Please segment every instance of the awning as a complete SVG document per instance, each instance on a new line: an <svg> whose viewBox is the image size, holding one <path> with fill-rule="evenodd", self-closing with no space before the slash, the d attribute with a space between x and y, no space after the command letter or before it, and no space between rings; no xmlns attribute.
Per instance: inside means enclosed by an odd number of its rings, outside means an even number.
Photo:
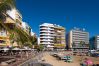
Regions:
<svg viewBox="0 0 99 66"><path fill-rule="evenodd" d="M20 50L20 49L16 47L17 48L12 49L15 50Z"/></svg>

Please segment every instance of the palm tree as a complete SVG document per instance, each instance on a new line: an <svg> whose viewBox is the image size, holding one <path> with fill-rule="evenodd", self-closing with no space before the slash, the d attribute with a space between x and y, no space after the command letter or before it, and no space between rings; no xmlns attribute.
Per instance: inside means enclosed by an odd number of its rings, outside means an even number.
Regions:
<svg viewBox="0 0 99 66"><path fill-rule="evenodd" d="M11 43L13 47L14 39L15 36L13 32L12 35L11 33L9 38L11 42Z"/></svg>
<svg viewBox="0 0 99 66"><path fill-rule="evenodd" d="M24 45L26 42L31 42L29 37L30 36L26 34L23 30L19 29L16 27L15 28L16 33L18 33L19 40L23 46L24 46ZM29 44L31 43L27 43Z"/></svg>
<svg viewBox="0 0 99 66"><path fill-rule="evenodd" d="M15 24L13 29L12 30L9 26L5 25L4 21L6 20L6 15L5 15L7 10L12 10L10 9L15 8L15 0L0 0L0 29L3 28L5 28L10 34L10 38L9 36L10 40L12 40L11 44L12 42L12 45L15 39L17 41L19 45L24 46L24 45L27 41L30 47L31 44L37 44L37 40L36 37L31 38L31 36L29 36L26 32L25 33L22 29L18 28Z"/></svg>
<svg viewBox="0 0 99 66"><path fill-rule="evenodd" d="M74 41L72 44L72 47L75 47L76 46Z"/></svg>
<svg viewBox="0 0 99 66"><path fill-rule="evenodd" d="M0 3L0 13L3 12L7 12L5 11L10 10L15 7L15 0L1 0Z"/></svg>
<svg viewBox="0 0 99 66"><path fill-rule="evenodd" d="M10 10L15 7L15 0L0 0L0 20L5 21L6 18L5 13L6 15L7 10Z"/></svg>
<svg viewBox="0 0 99 66"><path fill-rule="evenodd" d="M0 0L0 24L1 28L4 28L10 32L11 32L9 28L3 23L5 21L6 17L4 14L6 14L7 9L8 10L11 10L11 8L15 7L15 0Z"/></svg>

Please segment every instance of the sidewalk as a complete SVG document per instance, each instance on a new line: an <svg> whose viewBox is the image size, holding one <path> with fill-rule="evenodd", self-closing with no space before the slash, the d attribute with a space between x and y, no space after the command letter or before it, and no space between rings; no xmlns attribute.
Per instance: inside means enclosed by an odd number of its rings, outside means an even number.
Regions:
<svg viewBox="0 0 99 66"><path fill-rule="evenodd" d="M76 58L75 57L73 63L69 63L65 62L62 60L58 60L55 58L51 56L47 53L45 54L44 55L42 59L46 60L44 62L44 63L48 63L54 66L80 66L80 63L78 59Z"/></svg>

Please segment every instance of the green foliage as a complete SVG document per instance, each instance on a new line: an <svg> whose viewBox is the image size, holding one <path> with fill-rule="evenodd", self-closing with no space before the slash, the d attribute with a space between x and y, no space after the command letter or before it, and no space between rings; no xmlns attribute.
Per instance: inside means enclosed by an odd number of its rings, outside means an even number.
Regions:
<svg viewBox="0 0 99 66"><path fill-rule="evenodd" d="M37 45L37 40L36 36L31 36L30 39L33 45Z"/></svg>
<svg viewBox="0 0 99 66"><path fill-rule="evenodd" d="M10 34L10 37L9 37L11 40L14 39L14 33Z"/></svg>
<svg viewBox="0 0 99 66"><path fill-rule="evenodd" d="M15 7L15 0L2 0L0 4L0 14L2 12L6 12L8 10L12 10L10 9Z"/></svg>
<svg viewBox="0 0 99 66"><path fill-rule="evenodd" d="M80 41L81 46L82 44L86 44L85 43L84 41Z"/></svg>
<svg viewBox="0 0 99 66"><path fill-rule="evenodd" d="M40 46L39 44L37 50L41 51L45 48L44 47L41 43Z"/></svg>
<svg viewBox="0 0 99 66"><path fill-rule="evenodd" d="M5 15L7 10L12 10L10 9L15 8L15 0L0 0L1 4L0 2L0 29L2 29L3 28L7 30L10 34L9 38L10 38L12 45L15 40L17 42L19 46L24 47L22 46L27 46L32 47L32 45L37 45L37 38L34 36L32 37L25 32L14 24L13 26L11 23L10 27L11 26L15 27L13 29L9 27L9 25L6 25L4 22L5 18L6 20L6 15L5 17L4 13Z"/></svg>

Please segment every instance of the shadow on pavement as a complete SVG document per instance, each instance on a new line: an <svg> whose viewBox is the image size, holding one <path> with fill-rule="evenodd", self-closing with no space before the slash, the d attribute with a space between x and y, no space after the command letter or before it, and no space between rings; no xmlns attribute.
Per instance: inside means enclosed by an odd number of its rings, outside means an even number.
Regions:
<svg viewBox="0 0 99 66"><path fill-rule="evenodd" d="M32 63L27 66L53 66L53 65L46 63Z"/></svg>

